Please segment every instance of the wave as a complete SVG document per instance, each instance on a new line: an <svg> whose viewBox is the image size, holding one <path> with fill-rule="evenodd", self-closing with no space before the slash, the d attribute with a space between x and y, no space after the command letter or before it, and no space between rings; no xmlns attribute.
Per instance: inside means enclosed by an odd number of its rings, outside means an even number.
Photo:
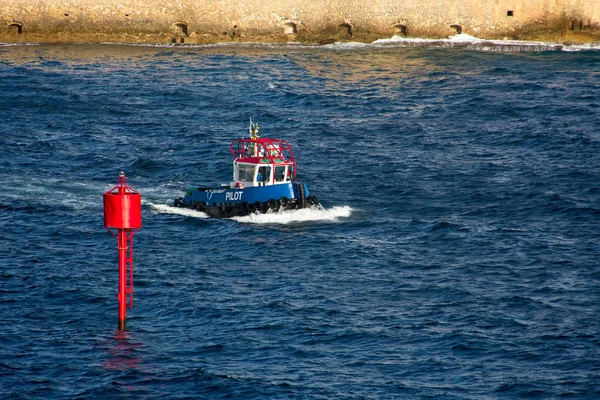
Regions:
<svg viewBox="0 0 600 400"><path fill-rule="evenodd" d="M353 211L351 207L347 206L336 206L329 209L322 208L320 209L306 209L287 211L269 214L253 214L241 217L233 217L231 219L241 223L264 224L285 224L320 221L336 221L340 219L349 217ZM181 208L162 204L157 204L148 202L147 204L155 213L174 214L189 217L206 219L210 218L206 213L185 208Z"/></svg>
<svg viewBox="0 0 600 400"><path fill-rule="evenodd" d="M101 45L165 48L199 49L222 48L286 48L309 49L320 48L334 50L351 50L378 47L437 47L464 48L472 50L504 52L527 52L560 51L572 52L583 51L600 51L600 42L589 43L574 45L567 45L550 42L511 40L507 39L501 40L484 39L466 34L457 34L444 39L420 38L410 38L399 35L395 35L390 38L384 38L378 39L371 43L353 42L336 42L324 44L291 42L279 43L257 42L229 42L207 43L187 43L183 44L173 43L134 43L102 42ZM0 43L0 47L17 46L33 46L40 45L40 43Z"/></svg>
<svg viewBox="0 0 600 400"><path fill-rule="evenodd" d="M346 218L350 216L353 210L350 206L336 206L329 209L324 208L316 209L305 209L286 211L280 213L266 214L252 214L247 216L231 218L239 222L258 224L287 224L305 222L322 221L326 221L330 222L339 220L341 218Z"/></svg>
<svg viewBox="0 0 600 400"><path fill-rule="evenodd" d="M418 38L409 38L398 35L387 38L378 39L371 43L353 42L340 42L328 43L323 45L317 44L291 42L281 43L251 42L229 42L197 44L170 44L162 43L158 44L136 43L102 43L105 44L146 47L162 47L171 48L175 47L190 48L226 48L230 47L271 48L320 48L334 50L352 50L385 46L416 47L447 47L466 48L472 50L507 52L577 51L600 51L600 42L577 45L567 45L551 42L512 40L508 39L500 40L484 39L463 33L454 35L444 39Z"/></svg>
<svg viewBox="0 0 600 400"><path fill-rule="evenodd" d="M0 42L0 47L17 47L30 46L34 46L41 45L38 43L14 43Z"/></svg>
<svg viewBox="0 0 600 400"><path fill-rule="evenodd" d="M333 43L332 43L321 46L322 48L331 49L358 49L368 47L370 47L370 44L366 43L358 42L335 42Z"/></svg>
<svg viewBox="0 0 600 400"><path fill-rule="evenodd" d="M147 204L150 208L157 213L168 214L174 214L188 217L199 218L205 219L210 218L208 214L198 211L185 208L176 207L163 204L157 204L148 202Z"/></svg>
<svg viewBox="0 0 600 400"><path fill-rule="evenodd" d="M182 44L176 43L140 43L100 42L101 45L123 46L136 47L165 48L177 49L175 48L189 49L200 48L200 49L223 48L291 48L310 48L319 47L319 45L315 43L316 44L293 42L278 43L258 42L228 42L206 43L186 43Z"/></svg>
<svg viewBox="0 0 600 400"><path fill-rule="evenodd" d="M511 40L492 40L484 39L465 34L457 34L444 39L408 38L399 35L395 35L388 39L378 39L371 44L382 46L423 46L456 47L465 48L474 50L512 52L531 51L535 52L544 51L596 51L600 50L600 43L590 43L582 45L566 45L550 42Z"/></svg>
<svg viewBox="0 0 600 400"><path fill-rule="evenodd" d="M600 49L600 42L597 42L593 43L588 43L577 45L572 45L564 46L563 50L566 51L599 51Z"/></svg>

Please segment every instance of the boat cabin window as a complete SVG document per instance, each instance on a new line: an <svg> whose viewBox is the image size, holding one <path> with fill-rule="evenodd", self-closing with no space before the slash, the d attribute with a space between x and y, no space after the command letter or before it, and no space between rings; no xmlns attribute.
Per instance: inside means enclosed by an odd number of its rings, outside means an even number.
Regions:
<svg viewBox="0 0 600 400"><path fill-rule="evenodd" d="M285 166L276 166L274 169L274 177L276 182L283 182L285 179Z"/></svg>
<svg viewBox="0 0 600 400"><path fill-rule="evenodd" d="M259 186L264 186L270 184L271 178L271 166L260 166L257 173L256 180L257 181Z"/></svg>
<svg viewBox="0 0 600 400"><path fill-rule="evenodd" d="M293 180L294 172L294 167L292 166L288 166L287 169L286 178L286 182L290 182Z"/></svg>
<svg viewBox="0 0 600 400"><path fill-rule="evenodd" d="M252 182L254 179L255 167L254 165L238 164L238 176L237 180L242 181L247 181Z"/></svg>

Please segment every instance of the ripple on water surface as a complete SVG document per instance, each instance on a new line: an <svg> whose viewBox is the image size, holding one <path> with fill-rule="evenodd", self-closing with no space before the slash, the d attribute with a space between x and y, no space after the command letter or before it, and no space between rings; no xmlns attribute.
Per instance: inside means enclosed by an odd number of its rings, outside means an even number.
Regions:
<svg viewBox="0 0 600 400"><path fill-rule="evenodd" d="M277 398L444 398L599 397L598 291L600 134L598 53L594 51L491 52L476 38L445 48L448 43L418 48L397 38L390 42L365 45L239 45L159 47L110 45L0 46L0 104L4 122L0 126L0 321L0 398L200 397ZM230 140L245 135L248 118L261 123L261 135L290 141L298 161L298 177L319 197L324 209L216 220L198 212L170 206L188 187L217 185L231 180ZM117 333L117 241L102 228L102 193L114 186L120 169L126 171L129 184L143 195L143 227L135 236L135 307L128 311L128 331Z"/></svg>

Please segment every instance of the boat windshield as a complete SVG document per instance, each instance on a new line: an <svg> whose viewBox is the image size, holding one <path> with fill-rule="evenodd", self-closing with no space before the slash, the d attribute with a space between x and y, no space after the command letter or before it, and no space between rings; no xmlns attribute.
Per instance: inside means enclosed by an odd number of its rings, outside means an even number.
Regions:
<svg viewBox="0 0 600 400"><path fill-rule="evenodd" d="M275 166L274 171L274 178L276 182L280 182L284 181L285 175L285 166Z"/></svg>
<svg viewBox="0 0 600 400"><path fill-rule="evenodd" d="M256 166L254 165L242 164L238 164L238 180L243 181L248 181L250 182L254 180L254 176L256 168Z"/></svg>

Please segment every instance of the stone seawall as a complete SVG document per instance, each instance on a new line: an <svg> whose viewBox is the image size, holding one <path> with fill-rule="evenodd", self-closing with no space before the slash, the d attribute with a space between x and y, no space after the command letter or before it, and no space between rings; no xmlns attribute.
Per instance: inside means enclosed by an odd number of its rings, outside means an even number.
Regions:
<svg viewBox="0 0 600 400"><path fill-rule="evenodd" d="M483 38L518 37L523 31L550 29L557 26L570 31L595 30L600 22L600 1L593 0L343 0L136 0L11 0L0 3L0 17L5 26L0 28L0 41L100 41L183 42L189 43L239 40L248 41L300 41L347 40L367 41L397 34L427 37L444 37L460 31Z"/></svg>

